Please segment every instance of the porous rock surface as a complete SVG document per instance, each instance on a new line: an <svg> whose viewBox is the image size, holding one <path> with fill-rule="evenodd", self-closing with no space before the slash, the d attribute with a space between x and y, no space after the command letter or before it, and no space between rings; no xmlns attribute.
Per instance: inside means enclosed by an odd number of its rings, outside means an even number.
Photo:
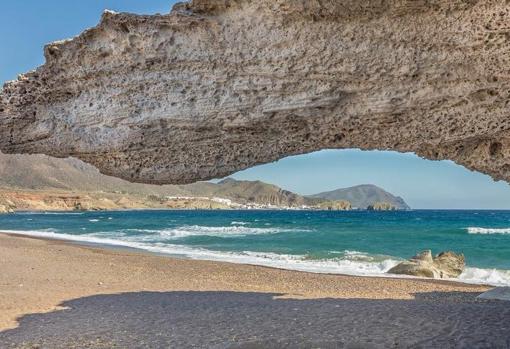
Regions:
<svg viewBox="0 0 510 349"><path fill-rule="evenodd" d="M0 150L7 153L43 153L58 157L74 156L94 165L104 173L133 181L153 183L183 183L223 176L257 164L270 162L283 157L328 148L359 148L414 152L427 159L450 159L471 169L486 173L497 179L510 180L510 5L508 0L195 0L175 5L170 14L149 16L105 12L99 25L70 40L52 43L45 47L46 64L7 83L0 94Z"/></svg>
<svg viewBox="0 0 510 349"><path fill-rule="evenodd" d="M463 254L457 254L450 251L442 252L433 258L432 254L430 250L426 250L406 261L400 263L388 271L388 273L393 274L409 275L413 276L426 277L439 279L446 278L455 278L462 274L465 267L465 258Z"/></svg>

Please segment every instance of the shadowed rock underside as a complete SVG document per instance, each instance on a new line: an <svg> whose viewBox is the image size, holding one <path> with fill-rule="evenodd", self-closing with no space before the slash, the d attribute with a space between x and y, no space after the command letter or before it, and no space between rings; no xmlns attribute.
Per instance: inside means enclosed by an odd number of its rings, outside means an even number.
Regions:
<svg viewBox="0 0 510 349"><path fill-rule="evenodd" d="M510 180L510 8L508 0L388 0L315 0L196 0L175 5L170 14L149 16L105 12L99 25L70 40L53 43L45 47L46 64L6 84L0 94L0 150L7 153L41 153L58 157L74 156L94 165L103 173L138 182L178 184L224 176L239 170L287 156L329 148L358 148L414 152L427 159L449 159L470 169L489 174L495 179Z"/></svg>

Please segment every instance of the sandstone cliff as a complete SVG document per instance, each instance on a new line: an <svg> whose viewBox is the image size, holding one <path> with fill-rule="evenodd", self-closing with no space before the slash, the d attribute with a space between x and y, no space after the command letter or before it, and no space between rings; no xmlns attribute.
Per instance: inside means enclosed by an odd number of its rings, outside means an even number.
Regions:
<svg viewBox="0 0 510 349"><path fill-rule="evenodd" d="M374 202L376 203L372 204L367 207L367 210L372 211L392 211L397 210L397 207L388 202Z"/></svg>
<svg viewBox="0 0 510 349"><path fill-rule="evenodd" d="M151 196L145 196L98 192L87 192L73 191L75 192L42 190L35 191L31 190L12 190L0 189L0 213L9 213L17 211L86 211L109 210L142 209L231 209L232 207L224 203L205 198L170 198Z"/></svg>
<svg viewBox="0 0 510 349"><path fill-rule="evenodd" d="M327 201L319 203L315 206L317 207L324 210L344 211L348 210L347 211L352 209L352 205L350 202L341 200L337 200L335 201Z"/></svg>
<svg viewBox="0 0 510 349"><path fill-rule="evenodd" d="M59 157L74 156L97 166L102 172L132 181L152 183L187 183L203 179L220 178L241 169L287 156L328 148L382 149L416 153L429 159L450 159L469 168L489 174L496 179L510 180L510 91L509 28L510 12L508 0L439 0L423 1L401 0L323 0L195 0L177 5L169 15L144 16L105 12L97 26L72 39L49 44L45 49L46 64L6 84L0 94L0 150L11 153L43 153Z"/></svg>

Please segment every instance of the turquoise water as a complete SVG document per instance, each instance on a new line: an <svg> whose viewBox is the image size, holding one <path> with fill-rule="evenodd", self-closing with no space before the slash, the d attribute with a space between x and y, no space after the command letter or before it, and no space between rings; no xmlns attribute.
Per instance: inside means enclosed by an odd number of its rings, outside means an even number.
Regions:
<svg viewBox="0 0 510 349"><path fill-rule="evenodd" d="M220 260L241 263L257 264L305 271L379 276L403 259L407 258L424 249L432 249L433 253L448 250L465 253L468 267L460 279L467 282L486 283L497 285L510 285L510 211L440 211L416 210L412 211L383 212L281 211L144 211L45 213L19 213L8 215L0 215L0 230L41 236L139 248L149 251L197 259Z"/></svg>

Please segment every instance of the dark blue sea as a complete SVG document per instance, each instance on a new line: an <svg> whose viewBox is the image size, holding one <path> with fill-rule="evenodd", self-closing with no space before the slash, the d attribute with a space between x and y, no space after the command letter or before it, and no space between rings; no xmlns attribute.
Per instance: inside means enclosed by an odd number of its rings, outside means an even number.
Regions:
<svg viewBox="0 0 510 349"><path fill-rule="evenodd" d="M27 234L37 236L135 248L157 253L195 259L216 260L269 266L281 268L314 272L380 276L397 263L425 249L431 249L434 253L449 250L465 254L468 267L459 279L465 282L499 285L510 285L510 211L481 211L423 210L386 212L350 211L346 212L328 211L248 211L143 211L43 213L30 212L0 215L0 231Z"/></svg>

